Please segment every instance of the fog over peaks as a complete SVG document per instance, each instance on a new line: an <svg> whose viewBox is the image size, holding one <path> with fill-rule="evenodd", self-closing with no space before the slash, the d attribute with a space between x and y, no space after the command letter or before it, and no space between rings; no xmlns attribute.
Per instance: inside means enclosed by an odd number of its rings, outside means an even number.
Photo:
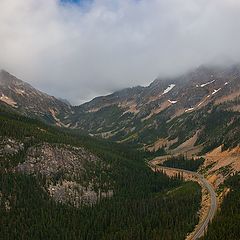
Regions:
<svg viewBox="0 0 240 240"><path fill-rule="evenodd" d="M78 104L95 96L106 94L125 87L148 84L158 76L172 76L196 67L202 64L215 63L231 63L240 62L240 33L239 29L240 17L240 0L106 0L85 1L79 5L63 3L56 0L0 0L0 67L46 92L55 96L68 99L74 104Z"/></svg>

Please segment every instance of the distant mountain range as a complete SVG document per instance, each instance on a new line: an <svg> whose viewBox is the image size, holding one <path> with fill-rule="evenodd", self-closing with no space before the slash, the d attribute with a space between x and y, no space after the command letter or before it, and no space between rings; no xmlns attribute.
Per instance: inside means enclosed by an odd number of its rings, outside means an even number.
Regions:
<svg viewBox="0 0 240 240"><path fill-rule="evenodd" d="M124 143L130 143L134 145L156 151L161 150L172 152L176 151L206 152L222 144L226 148L236 146L240 139L239 129L240 111L240 64L228 67L202 66L181 76L173 78L157 79L146 87L138 86L121 90L109 95L99 97L79 106L72 106L66 101L50 96L35 89L28 84L18 79L5 71L0 71L0 103L28 116L40 118L48 123L64 127L80 130L92 136L97 136Z"/></svg>

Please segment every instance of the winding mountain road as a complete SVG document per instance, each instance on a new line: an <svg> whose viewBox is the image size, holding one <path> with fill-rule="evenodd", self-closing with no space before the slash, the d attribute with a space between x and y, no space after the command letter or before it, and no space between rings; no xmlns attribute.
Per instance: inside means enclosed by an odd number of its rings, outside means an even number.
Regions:
<svg viewBox="0 0 240 240"><path fill-rule="evenodd" d="M204 236L204 234L207 229L208 225L212 220L217 210L217 199L215 191L211 184L204 178L204 176L198 173L182 169L172 168L156 165L152 163L148 163L151 168L157 169L177 171L183 173L189 174L193 176L198 179L199 183L200 181L202 186L203 187L209 192L210 198L211 203L208 209L208 212L206 216L202 222L196 227L194 231L191 235L191 238L188 240L196 240L203 236Z"/></svg>

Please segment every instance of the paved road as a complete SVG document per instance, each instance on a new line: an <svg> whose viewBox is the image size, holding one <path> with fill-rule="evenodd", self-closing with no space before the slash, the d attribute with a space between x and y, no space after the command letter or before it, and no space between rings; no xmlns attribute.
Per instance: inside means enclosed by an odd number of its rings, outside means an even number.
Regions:
<svg viewBox="0 0 240 240"><path fill-rule="evenodd" d="M208 210L208 213L201 225L200 225L196 228L192 237L191 240L196 240L203 236L206 229L207 229L208 225L212 220L217 210L217 200L215 191L212 186L204 177L204 176L195 172L190 171L181 169L158 166L157 166L151 163L149 163L149 166L156 169L158 168L161 169L166 169L182 172L186 172L184 173L190 174L196 177L202 184L207 190L209 193L211 198L211 202L210 206Z"/></svg>

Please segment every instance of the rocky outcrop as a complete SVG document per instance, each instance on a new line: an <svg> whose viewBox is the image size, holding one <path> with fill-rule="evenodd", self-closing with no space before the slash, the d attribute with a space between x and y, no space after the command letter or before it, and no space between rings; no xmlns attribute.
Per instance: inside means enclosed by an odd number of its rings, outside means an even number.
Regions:
<svg viewBox="0 0 240 240"><path fill-rule="evenodd" d="M23 150L24 146L25 145L21 142L15 139L6 137L1 137L0 135L0 157L11 155L15 155L16 154L21 150Z"/></svg>
<svg viewBox="0 0 240 240"><path fill-rule="evenodd" d="M29 148L27 152L26 161L18 166L18 169L23 172L31 174L39 173L48 177L53 177L58 174L62 174L62 175L70 177L74 177L84 169L84 165L87 162L100 161L100 159L84 149L79 147L73 147L69 145L53 145L48 143L45 143Z"/></svg>
<svg viewBox="0 0 240 240"><path fill-rule="evenodd" d="M42 176L45 180L45 187L50 196L58 202L67 203L73 206L78 207L83 204L91 204L96 202L100 197L109 196L111 195L111 188L104 192L101 188L100 178L94 172L98 170L101 171L108 170L109 166L105 164L102 160L88 151L81 147L75 147L68 145L43 143L36 146L31 147L27 150L25 162L21 163L16 168L15 170L26 174L30 174L38 176Z"/></svg>

